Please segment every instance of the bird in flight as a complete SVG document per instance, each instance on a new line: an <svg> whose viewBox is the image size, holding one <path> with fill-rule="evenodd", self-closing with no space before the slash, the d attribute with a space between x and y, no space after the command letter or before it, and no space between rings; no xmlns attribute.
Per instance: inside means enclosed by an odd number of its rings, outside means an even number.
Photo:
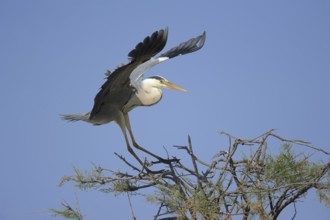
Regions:
<svg viewBox="0 0 330 220"><path fill-rule="evenodd" d="M156 65L162 62L180 55L191 53L202 48L205 42L206 35L205 32L199 36L182 43L157 57L153 57L157 54L165 47L168 35L168 29L166 28L155 32L136 45L135 49L128 53L129 63L121 66L112 72L108 71L105 83L101 86L100 90L94 99L94 105L91 111L83 114L65 114L61 115L64 120L73 121L84 121L96 125L100 125L115 121L119 126L124 136L128 151L142 164L142 162L135 153L131 146L128 138L127 131L129 132L133 146L142 151L154 157L160 161L167 161L150 152L137 144L133 135L129 118L128 112L138 106L151 106L159 102L162 97L162 88L168 88L180 91L185 91L184 89L170 82L162 76L153 76L148 78L144 78L144 73Z"/></svg>

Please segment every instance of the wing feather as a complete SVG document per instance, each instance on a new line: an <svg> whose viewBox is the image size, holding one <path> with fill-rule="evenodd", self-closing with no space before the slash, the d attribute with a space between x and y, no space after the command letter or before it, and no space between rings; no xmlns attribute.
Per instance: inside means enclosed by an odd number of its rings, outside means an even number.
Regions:
<svg viewBox="0 0 330 220"><path fill-rule="evenodd" d="M179 55L182 55L194 52L202 48L204 45L206 37L206 33L204 32L203 34L197 37L191 39L187 41L182 43L166 52L160 55L159 57L164 57L173 58Z"/></svg>
<svg viewBox="0 0 330 220"><path fill-rule="evenodd" d="M154 32L151 36L147 36L143 41L143 42L138 43L136 47L131 51L129 52L128 57L129 57L131 61L135 61L140 60L143 62L150 59L150 58L154 56L162 50L165 46L167 41L168 33L168 28L167 28Z"/></svg>
<svg viewBox="0 0 330 220"><path fill-rule="evenodd" d="M93 108L91 112L90 118L93 118L101 110L104 105L113 101L112 95L117 94L126 94L121 97L123 103L127 102L131 95L129 91L131 91L130 84L130 76L134 69L144 62L148 60L154 56L162 50L165 46L167 39L168 33L168 29L167 28L154 32L151 36L147 36L144 40L136 45L135 49L129 52L128 56L130 61L128 64L121 66L111 73L108 72L107 79L101 87L94 99L94 104Z"/></svg>
<svg viewBox="0 0 330 220"><path fill-rule="evenodd" d="M167 28L154 32L151 36L147 36L142 42L138 43L134 49L128 53L128 56L130 61L128 64L118 67L113 73L107 72L107 79L94 99L94 105L90 115L90 120L99 113L104 105L109 103L116 104L120 107L127 103L134 91L131 86L137 87L142 79L145 72L154 66L168 59L178 56L194 52L200 49L204 46L206 36L205 32L201 35L184 42L155 58L152 58L164 48L166 44L168 35L168 29Z"/></svg>

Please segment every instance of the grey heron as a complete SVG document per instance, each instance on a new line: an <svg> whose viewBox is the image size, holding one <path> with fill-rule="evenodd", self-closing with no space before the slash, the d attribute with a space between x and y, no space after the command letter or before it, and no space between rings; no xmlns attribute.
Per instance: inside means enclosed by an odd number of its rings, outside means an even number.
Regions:
<svg viewBox="0 0 330 220"><path fill-rule="evenodd" d="M162 97L162 88L168 88L180 91L185 91L184 89L170 82L163 77L159 76L154 76L144 79L144 73L156 65L171 58L181 55L187 54L198 50L202 48L204 44L206 36L205 32L201 35L184 42L155 58L154 56L160 52L164 48L167 41L168 33L168 29L166 28L155 32L136 45L135 49L128 53L129 63L125 65L118 67L115 71L106 73L107 79L94 99L94 105L91 111L83 114L63 114L62 119L70 121L84 121L96 125L100 125L115 121L119 126L124 136L128 151L142 164L142 161L137 157L130 144L127 133L128 130L133 146L142 151L156 158L161 161L165 160L150 152L137 144L133 135L129 118L128 112L138 106L151 106L159 102Z"/></svg>

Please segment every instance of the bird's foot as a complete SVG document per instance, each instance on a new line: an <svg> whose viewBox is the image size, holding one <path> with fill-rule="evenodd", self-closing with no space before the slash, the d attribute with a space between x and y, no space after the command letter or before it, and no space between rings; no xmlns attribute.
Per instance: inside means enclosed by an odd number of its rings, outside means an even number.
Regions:
<svg viewBox="0 0 330 220"><path fill-rule="evenodd" d="M164 169L155 171L151 170L147 168L146 170L148 174L154 174L152 175L158 174L162 174L166 171Z"/></svg>
<svg viewBox="0 0 330 220"><path fill-rule="evenodd" d="M178 163L180 160L175 157L174 157L171 159L166 159L159 157L157 157L157 160L159 161L154 161L150 162L153 164L157 164L161 163L166 164Z"/></svg>
<svg viewBox="0 0 330 220"><path fill-rule="evenodd" d="M140 164L142 165L142 171L143 169L146 173L151 174L161 174L165 172L165 170L164 169L155 171L150 169L154 163L152 162L147 161L147 158L146 160L145 158L144 163Z"/></svg>

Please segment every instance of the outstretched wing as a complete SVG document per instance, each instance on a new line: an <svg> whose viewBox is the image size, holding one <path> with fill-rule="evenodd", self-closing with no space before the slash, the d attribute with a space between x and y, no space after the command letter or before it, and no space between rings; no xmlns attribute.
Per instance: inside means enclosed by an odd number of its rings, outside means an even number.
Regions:
<svg viewBox="0 0 330 220"><path fill-rule="evenodd" d="M94 99L94 104L93 108L91 112L90 118L92 118L99 113L103 106L108 103L112 103L120 99L120 103L117 104L126 103L130 97L132 91L130 87L130 76L134 69L135 69L141 64L157 54L163 49L166 43L168 34L168 29L167 28L154 32L151 36L147 36L144 40L136 45L135 49L129 52L128 56L130 60L129 63L118 68L113 72L108 74L106 82L102 85L100 90ZM120 97L117 95L120 94Z"/></svg>
<svg viewBox="0 0 330 220"><path fill-rule="evenodd" d="M194 52L200 49L204 46L206 36L205 32L201 35L184 42L164 53L156 58L152 58L164 48L167 41L168 30L167 28L155 32L150 36L147 37L141 42L136 45L135 49L129 52L128 56L131 62L118 68L112 73L108 73L107 81L102 85L101 89L96 96L94 100L94 105L90 117L91 119L101 111L102 107L106 104L117 104L119 108L124 106L132 95L133 91L131 86L138 88L145 72L154 66L168 59L173 58L179 55L182 55Z"/></svg>
<svg viewBox="0 0 330 220"><path fill-rule="evenodd" d="M170 59L171 58L173 58L179 55L183 55L194 52L202 48L204 45L206 37L206 33L204 30L203 34L197 37L191 39L187 41L182 43L166 52L160 55L159 58L166 57Z"/></svg>
<svg viewBox="0 0 330 220"><path fill-rule="evenodd" d="M165 46L167 41L168 33L168 28L166 28L155 32L150 36L147 37L141 42L136 45L135 49L129 52L128 57L129 57L131 61L135 61L144 62L154 56L162 50Z"/></svg>
<svg viewBox="0 0 330 220"><path fill-rule="evenodd" d="M197 37L191 39L182 43L157 57L158 58L152 58L145 62L135 68L130 76L131 84L133 86L136 88L139 86L141 81L142 81L144 73L150 69L154 66L162 62L171 58L173 58L180 55L183 55L194 52L200 49L204 46L206 35L205 31L204 30L203 34Z"/></svg>

